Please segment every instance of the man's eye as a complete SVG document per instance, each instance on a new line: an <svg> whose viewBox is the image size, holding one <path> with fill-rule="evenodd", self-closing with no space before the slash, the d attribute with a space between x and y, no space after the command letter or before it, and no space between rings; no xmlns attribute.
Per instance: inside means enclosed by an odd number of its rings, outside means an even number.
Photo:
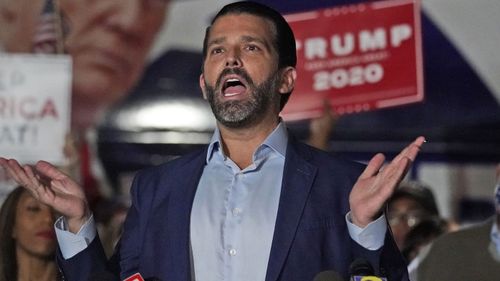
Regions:
<svg viewBox="0 0 500 281"><path fill-rule="evenodd" d="M247 49L250 51L258 51L259 49L257 46L253 45L249 45L248 47L247 45Z"/></svg>
<svg viewBox="0 0 500 281"><path fill-rule="evenodd" d="M213 49L212 49L211 53L214 54L219 54L223 52L222 48L215 48Z"/></svg>

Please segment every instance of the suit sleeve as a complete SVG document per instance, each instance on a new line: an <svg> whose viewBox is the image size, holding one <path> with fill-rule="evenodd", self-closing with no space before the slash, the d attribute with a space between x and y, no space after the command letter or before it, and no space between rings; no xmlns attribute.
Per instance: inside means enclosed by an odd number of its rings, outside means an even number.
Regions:
<svg viewBox="0 0 500 281"><path fill-rule="evenodd" d="M138 177L135 177L131 190L132 200L132 205L129 210L125 221L123 234L115 249L113 256L108 260L98 234L85 250L66 260L59 249L57 252L57 262L59 266L59 270L66 280L75 281L101 280L117 280L125 278L137 272L138 267L140 240L141 242L139 231L141 227L139 220L138 188L139 184Z"/></svg>
<svg viewBox="0 0 500 281"><path fill-rule="evenodd" d="M402 255L398 249L395 243L389 228L385 236L383 247L374 251L368 250L351 239L351 247L355 257L360 257L366 259L374 267L375 275L385 277L389 280L394 280L409 281L409 277L406 263Z"/></svg>
<svg viewBox="0 0 500 281"><path fill-rule="evenodd" d="M65 280L76 281L85 281L92 280L92 277L99 273L106 271L106 267L107 261L106 256L98 236L89 244L87 248L71 258L66 260L62 256L62 254L58 248L57 255L57 262L59 269Z"/></svg>

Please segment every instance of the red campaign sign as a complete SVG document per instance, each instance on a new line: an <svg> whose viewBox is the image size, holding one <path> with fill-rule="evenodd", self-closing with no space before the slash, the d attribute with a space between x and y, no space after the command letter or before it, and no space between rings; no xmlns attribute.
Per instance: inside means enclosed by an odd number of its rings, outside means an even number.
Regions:
<svg viewBox="0 0 500 281"><path fill-rule="evenodd" d="M298 77L294 91L282 114L286 120L295 120L313 118L322 115L325 100L330 104L336 114L341 115L418 102L423 100L423 82L420 15L420 0L391 0L389 1L377 1L330 8L295 14L290 14L285 16L292 28L296 37L298 62L297 67Z"/></svg>

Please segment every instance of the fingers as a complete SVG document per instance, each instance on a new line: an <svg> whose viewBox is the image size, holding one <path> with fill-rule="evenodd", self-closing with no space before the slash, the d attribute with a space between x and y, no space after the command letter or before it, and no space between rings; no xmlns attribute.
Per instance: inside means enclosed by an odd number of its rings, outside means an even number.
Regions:
<svg viewBox="0 0 500 281"><path fill-rule="evenodd" d="M59 180L63 179L67 177L66 175L51 164L45 161L38 161L35 167L37 171L38 172L44 176L50 179L54 179Z"/></svg>
<svg viewBox="0 0 500 281"><path fill-rule="evenodd" d="M398 182L406 173L411 164L415 159L420 150L421 146L425 143L425 139L423 136L419 136L410 144L401 151L381 172L380 177L387 178L389 183ZM363 172L359 178L364 179L377 175L381 169L384 163L385 159L383 154L379 153L372 158Z"/></svg>
<svg viewBox="0 0 500 281"><path fill-rule="evenodd" d="M14 181L23 186L29 183L29 181L25 173L25 171L17 161L13 159L9 159L1 158L0 160L0 164L5 168Z"/></svg>
<svg viewBox="0 0 500 281"><path fill-rule="evenodd" d="M12 159L8 160L4 158L0 158L0 165L5 168L14 181L15 181L20 185L27 189L35 198L40 199L40 192L44 192L44 188L42 186L39 179L34 172L31 166L27 165L21 166L16 160Z"/></svg>
<svg viewBox="0 0 500 281"><path fill-rule="evenodd" d="M402 158L396 163L392 163L386 167L385 167L381 173L381 177L383 178L384 186L389 186L392 191L392 187L396 187L405 175L411 163L410 159L406 158Z"/></svg>
<svg viewBox="0 0 500 281"><path fill-rule="evenodd" d="M26 165L22 167L26 175L25 176L26 180L28 183L26 187L33 190L33 191L37 191L41 184L40 185L40 181L39 177L37 177L30 166Z"/></svg>
<svg viewBox="0 0 500 281"><path fill-rule="evenodd" d="M53 165L47 162L43 161L39 161L36 165L37 172L44 177L50 180L50 184L46 185L51 187L51 192L68 193L72 193L76 192L81 193L82 188L72 179Z"/></svg>
<svg viewBox="0 0 500 281"><path fill-rule="evenodd" d="M0 165L5 168L11 177L19 184L30 190L35 195L40 192L43 192L45 187L50 185L51 177L47 177L43 174L39 174L33 170L33 167L29 165L25 165L21 166L15 159L10 159L0 158ZM42 190L39 189L42 188Z"/></svg>
<svg viewBox="0 0 500 281"><path fill-rule="evenodd" d="M7 173L17 182L18 182L17 177L15 177L15 174L12 167L11 166L12 164L9 164L9 160L2 157L0 157L0 166L4 168ZM16 163L12 163L14 164Z"/></svg>
<svg viewBox="0 0 500 281"><path fill-rule="evenodd" d="M407 158L411 161L413 162L415 159L421 147L426 140L423 136L419 136L410 144L406 147L394 158L392 162L397 162L406 157Z"/></svg>
<svg viewBox="0 0 500 281"><path fill-rule="evenodd" d="M383 154L379 153L378 153L370 160L367 166L359 178L361 179L365 179L373 176L376 175L382 166L385 160L385 156Z"/></svg>
<svg viewBox="0 0 500 281"><path fill-rule="evenodd" d="M421 136L417 138L413 142L406 147L392 160L390 164L385 167L382 173L386 174L386 176L390 177L394 177L399 179L405 175L411 164L415 160L417 155L419 152L422 145L425 141L424 137Z"/></svg>
<svg viewBox="0 0 500 281"><path fill-rule="evenodd" d="M64 192L64 185L60 182L68 177L51 164L45 161L39 161L35 166L36 174L27 172L40 199L44 201L50 200L55 197L56 192Z"/></svg>

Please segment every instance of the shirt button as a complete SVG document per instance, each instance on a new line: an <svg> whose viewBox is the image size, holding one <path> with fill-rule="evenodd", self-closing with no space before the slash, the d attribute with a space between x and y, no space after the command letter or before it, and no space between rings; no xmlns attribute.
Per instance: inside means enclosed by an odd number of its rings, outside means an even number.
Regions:
<svg viewBox="0 0 500 281"><path fill-rule="evenodd" d="M232 211L233 216L237 216L241 214L242 210L239 208L233 208Z"/></svg>
<svg viewBox="0 0 500 281"><path fill-rule="evenodd" d="M234 249L230 249L229 251L229 255L232 256L236 256L237 252L236 249L232 248Z"/></svg>

